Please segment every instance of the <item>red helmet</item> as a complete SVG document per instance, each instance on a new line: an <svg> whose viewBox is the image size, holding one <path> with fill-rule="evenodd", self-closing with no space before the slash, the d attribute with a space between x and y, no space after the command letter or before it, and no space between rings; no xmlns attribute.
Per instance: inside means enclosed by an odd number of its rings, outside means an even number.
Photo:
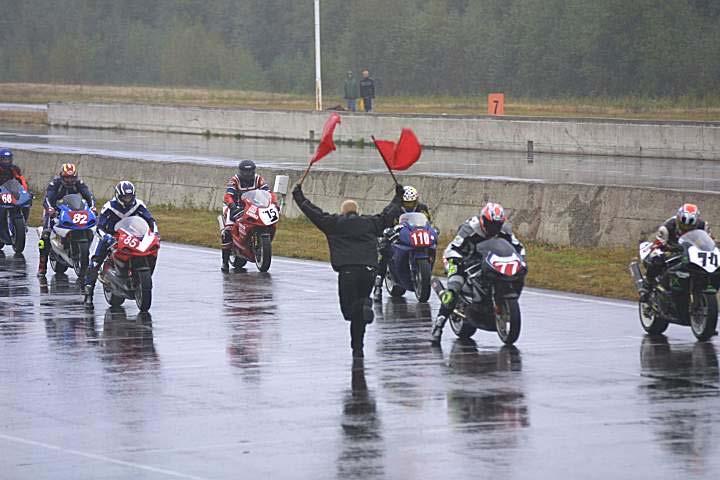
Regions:
<svg viewBox="0 0 720 480"><path fill-rule="evenodd" d="M679 208L676 215L676 225L679 231L686 232L696 228L699 221L700 213L698 207L694 204L686 203Z"/></svg>
<svg viewBox="0 0 720 480"><path fill-rule="evenodd" d="M78 177L77 169L74 163L64 163L61 168L60 175L62 182L66 185L73 185L77 181Z"/></svg>
<svg viewBox="0 0 720 480"><path fill-rule="evenodd" d="M504 209L499 203L495 203L489 202L481 209L479 218L482 229L489 238L498 234L499 234L506 220Z"/></svg>

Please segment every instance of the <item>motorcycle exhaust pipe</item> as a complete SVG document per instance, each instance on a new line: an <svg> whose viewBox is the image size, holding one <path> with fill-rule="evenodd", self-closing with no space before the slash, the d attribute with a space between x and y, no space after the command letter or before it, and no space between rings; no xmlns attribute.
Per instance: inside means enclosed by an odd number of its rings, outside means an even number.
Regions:
<svg viewBox="0 0 720 480"><path fill-rule="evenodd" d="M644 288L645 284L645 279L640 269L639 262L634 261L629 264L629 269L635 288L640 292Z"/></svg>

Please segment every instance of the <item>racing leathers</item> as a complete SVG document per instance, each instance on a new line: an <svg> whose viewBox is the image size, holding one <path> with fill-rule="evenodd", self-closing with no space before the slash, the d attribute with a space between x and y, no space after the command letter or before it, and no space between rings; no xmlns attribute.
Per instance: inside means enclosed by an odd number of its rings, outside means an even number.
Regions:
<svg viewBox="0 0 720 480"><path fill-rule="evenodd" d="M95 210L95 199L89 187L79 178L71 185L64 184L60 176L56 176L48 184L43 205L44 210L43 217L43 230L38 244L40 257L40 263L39 272L44 273L46 269L48 255L50 246L49 243L50 233L53 225L53 221L57 208L57 203L68 194L80 194L88 204L88 208Z"/></svg>
<svg viewBox="0 0 720 480"><path fill-rule="evenodd" d="M221 231L222 263L221 271L225 272L229 272L229 262L231 254L232 241L231 232L231 228L234 222L243 212L243 205L241 201L241 196L246 192L258 189L269 191L270 187L261 175L255 174L253 181L248 183L244 182L238 174L234 174L227 182L226 192L224 196L223 221L223 227Z"/></svg>
<svg viewBox="0 0 720 480"><path fill-rule="evenodd" d="M465 260L476 254L478 244L491 238L483 231L479 217L473 216L461 225L455 237L444 252L444 258L447 264L447 271L448 279L447 286L441 297L441 306L432 330L432 343L438 343L449 314L453 312L460 292L466 281L463 264ZM525 258L525 249L523 245L515 236L509 223L504 223L498 236L510 242L521 257Z"/></svg>
<svg viewBox="0 0 720 480"><path fill-rule="evenodd" d="M115 241L114 235L116 231L115 226L121 220L133 216L138 216L144 219L155 233L158 233L157 224L153 216L143 202L139 200L135 200L131 205L126 207L115 198L105 203L98 217L97 229L97 233L100 238L91 262L85 281L85 287L86 303L91 302L94 289L98 274L99 269L107 256L111 247Z"/></svg>
<svg viewBox="0 0 720 480"><path fill-rule="evenodd" d="M389 228L384 231L379 243L379 263L377 275L375 281L374 295L376 299L380 299L382 295L382 283L386 274L389 260L392 255L392 243L397 237L397 230L394 228ZM397 226L400 216L405 213L421 213L425 215L432 224L432 217L428 206L423 203L417 203L414 208L407 208L401 204L397 204L393 212L395 226Z"/></svg>
<svg viewBox="0 0 720 480"><path fill-rule="evenodd" d="M29 188L27 182L25 178L22 174L21 169L17 165L11 164L0 164L0 185L2 185L6 182L13 179L17 180L21 184L25 190L29 192ZM29 208L23 208L23 214L27 220L29 216Z"/></svg>
<svg viewBox="0 0 720 480"><path fill-rule="evenodd" d="M666 253L672 252L679 244L679 238L684 234L691 230L700 229L710 233L709 225L703 219L699 219L695 227L682 232L678 227L676 217L671 217L658 227L655 240L653 243L651 252L643 261L646 268L646 285L640 296L646 295L657 283L658 277L663 273L665 266Z"/></svg>

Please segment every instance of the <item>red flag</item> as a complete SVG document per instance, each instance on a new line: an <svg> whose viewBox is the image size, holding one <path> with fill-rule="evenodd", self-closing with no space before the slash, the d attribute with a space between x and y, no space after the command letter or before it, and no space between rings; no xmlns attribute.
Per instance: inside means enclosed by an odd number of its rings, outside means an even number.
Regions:
<svg viewBox="0 0 720 480"><path fill-rule="evenodd" d="M310 165L315 163L336 149L336 146L333 139L334 131L337 124L341 123L341 117L337 112L333 112L324 125L321 140L318 146L315 154L310 161Z"/></svg>
<svg viewBox="0 0 720 480"><path fill-rule="evenodd" d="M412 130L408 128L402 129L400 138L397 144L395 142L386 140L377 140L373 139L377 149L390 170L406 170L411 166L419 159L422 152L422 148L417 138Z"/></svg>

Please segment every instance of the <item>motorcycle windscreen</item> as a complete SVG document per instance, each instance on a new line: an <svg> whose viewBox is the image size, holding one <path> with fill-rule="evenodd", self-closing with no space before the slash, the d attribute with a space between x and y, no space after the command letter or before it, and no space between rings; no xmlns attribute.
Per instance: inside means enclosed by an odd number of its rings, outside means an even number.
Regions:
<svg viewBox="0 0 720 480"><path fill-rule="evenodd" d="M242 194L241 199L248 202L253 205L259 207L267 207L271 205L272 199L272 195L268 191L262 190L252 190Z"/></svg>
<svg viewBox="0 0 720 480"><path fill-rule="evenodd" d="M400 216L398 220L400 224L406 223L410 228L423 227L427 225L428 221L427 217L423 214L418 212L412 212L410 213L405 213Z"/></svg>
<svg viewBox="0 0 720 480"><path fill-rule="evenodd" d="M2 185L2 189L3 188L12 194L15 198L19 197L22 191L24 190L21 184L15 179L10 179Z"/></svg>
<svg viewBox="0 0 720 480"><path fill-rule="evenodd" d="M83 197L79 194L70 194L63 197L59 203L60 203L68 207L70 210L75 211L86 210L86 206Z"/></svg>
<svg viewBox="0 0 720 480"><path fill-rule="evenodd" d="M133 216L119 220L115 226L116 230L123 230L129 234L135 237L141 238L145 236L148 232L150 228L148 224L143 218L137 216Z"/></svg>
<svg viewBox="0 0 720 480"><path fill-rule="evenodd" d="M716 243L705 230L696 229L689 232L680 237L679 244L684 245L690 245L694 246L700 250L706 252L713 251L716 247Z"/></svg>

